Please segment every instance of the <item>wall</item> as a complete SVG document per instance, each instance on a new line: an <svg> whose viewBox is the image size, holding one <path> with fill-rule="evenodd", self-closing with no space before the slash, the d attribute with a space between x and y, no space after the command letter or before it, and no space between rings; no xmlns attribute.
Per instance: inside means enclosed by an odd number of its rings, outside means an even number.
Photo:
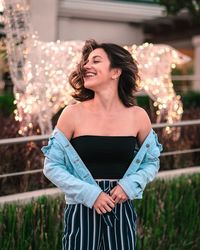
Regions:
<svg viewBox="0 0 200 250"><path fill-rule="evenodd" d="M141 24L143 20L147 20L162 15L163 7L148 4L128 3L109 1L71 0L44 0L40 1L36 0L27 0L30 4L33 25L35 30L37 30L41 40L45 41L66 40L84 40L90 38L94 38L99 41L106 41L129 45L134 43L139 44L143 43L144 38Z"/></svg>
<svg viewBox="0 0 200 250"><path fill-rule="evenodd" d="M57 38L57 6L58 0L40 0L42 1L36 0L28 0L29 4L30 4L31 16L32 21L34 29L35 30L37 31L39 35L41 40L46 41L55 41Z"/></svg>
<svg viewBox="0 0 200 250"><path fill-rule="evenodd" d="M136 44L141 44L144 38L142 30L140 26L133 26L128 23L121 22L107 21L102 21L82 19L65 18L61 17L58 22L58 39L63 40L85 40L91 38L93 38L100 42L112 42L122 44L127 44L127 45L135 43Z"/></svg>

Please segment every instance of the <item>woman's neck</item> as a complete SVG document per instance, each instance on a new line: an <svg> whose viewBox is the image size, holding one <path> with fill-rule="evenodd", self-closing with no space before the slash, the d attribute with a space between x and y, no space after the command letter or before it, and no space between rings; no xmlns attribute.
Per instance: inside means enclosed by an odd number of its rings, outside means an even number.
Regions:
<svg viewBox="0 0 200 250"><path fill-rule="evenodd" d="M119 97L118 94L114 93L113 95L111 94L105 94L95 93L94 99L91 100L92 108L95 111L99 110L97 111L104 113L113 113L117 112L122 109L124 108L124 106Z"/></svg>

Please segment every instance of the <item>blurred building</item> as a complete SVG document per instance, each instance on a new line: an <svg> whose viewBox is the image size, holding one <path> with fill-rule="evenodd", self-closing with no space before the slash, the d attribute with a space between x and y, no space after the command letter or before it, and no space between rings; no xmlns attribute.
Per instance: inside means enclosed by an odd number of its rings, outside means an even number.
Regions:
<svg viewBox="0 0 200 250"><path fill-rule="evenodd" d="M142 26L143 22L151 20L157 17L162 17L164 8L154 4L140 3L132 3L124 1L106 1L84 0L45 0L41 1L33 0L29 0L31 5L32 18L35 29L38 30L41 39L47 41L60 39L61 40L84 40L90 38L94 38L99 41L109 41L124 44L141 44L145 39ZM139 1L142 2L152 2L150 1Z"/></svg>
<svg viewBox="0 0 200 250"><path fill-rule="evenodd" d="M174 17L166 17L165 10L162 6L155 4L154 0L110 1L106 0L102 1L90 0L44 0L40 1L34 0L27 0L31 7L31 14L34 27L38 32L41 40L47 41L64 40L84 40L93 38L100 42L107 41L125 45L137 44L141 44L146 41L156 43L164 43L172 46L195 59L191 70L194 70L197 78L200 77L200 25L194 26L187 14L183 13ZM200 90L200 79L193 82L194 89ZM188 75L188 72L183 73Z"/></svg>

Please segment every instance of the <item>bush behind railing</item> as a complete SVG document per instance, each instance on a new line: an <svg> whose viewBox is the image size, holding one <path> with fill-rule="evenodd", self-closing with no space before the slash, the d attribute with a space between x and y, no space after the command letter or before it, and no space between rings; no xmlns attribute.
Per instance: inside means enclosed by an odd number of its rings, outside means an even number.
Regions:
<svg viewBox="0 0 200 250"><path fill-rule="evenodd" d="M137 250L184 250L188 249L193 250L199 249L200 243L200 201L199 197L200 191L200 173L188 176L184 176L168 181L164 181L158 180L150 184L145 191L142 201L135 201L136 210L138 215L137 226L138 235L137 240ZM27 204L6 204L0 207L0 249L5 250L57 250L61 249L61 242L63 227L63 211L65 206L63 194L55 198L44 196Z"/></svg>

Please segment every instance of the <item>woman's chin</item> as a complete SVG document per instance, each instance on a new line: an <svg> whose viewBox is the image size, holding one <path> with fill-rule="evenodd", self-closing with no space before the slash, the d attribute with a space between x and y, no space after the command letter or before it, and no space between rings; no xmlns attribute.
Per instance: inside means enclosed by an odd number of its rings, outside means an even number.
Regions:
<svg viewBox="0 0 200 250"><path fill-rule="evenodd" d="M85 82L84 85L85 88L93 90L94 89L95 89L96 84L94 83Z"/></svg>

